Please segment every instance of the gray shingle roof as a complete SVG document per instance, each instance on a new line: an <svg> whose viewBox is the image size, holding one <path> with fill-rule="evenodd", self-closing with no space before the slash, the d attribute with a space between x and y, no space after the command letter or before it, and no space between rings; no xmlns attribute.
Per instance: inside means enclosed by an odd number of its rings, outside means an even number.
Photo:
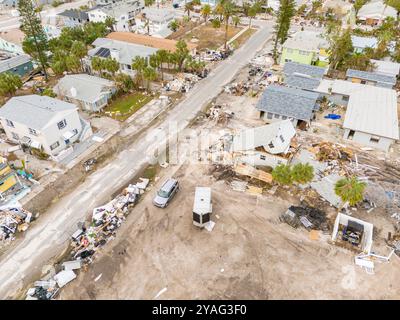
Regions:
<svg viewBox="0 0 400 320"><path fill-rule="evenodd" d="M26 55L16 55L18 56L11 57L11 58L0 61L0 73L7 71L31 61L31 60L30 56Z"/></svg>
<svg viewBox="0 0 400 320"><path fill-rule="evenodd" d="M75 110L78 108L73 104L69 103L53 98L47 96L31 95L24 96L12 97L9 101L0 108L0 118L4 118L27 126L34 129L41 130L57 115L61 112Z"/></svg>
<svg viewBox="0 0 400 320"><path fill-rule="evenodd" d="M70 18L83 20L84 21L88 20L88 16L87 12L76 9L68 9L64 11L58 14L58 15L63 16Z"/></svg>
<svg viewBox="0 0 400 320"><path fill-rule="evenodd" d="M346 77L353 77L369 81L373 81L377 82L377 86L389 88L392 88L396 83L396 77L387 75L380 74L372 72L360 71L358 70L348 69L346 73Z"/></svg>
<svg viewBox="0 0 400 320"><path fill-rule="evenodd" d="M276 85L269 85L266 89L257 104L257 108L261 111L282 115L292 118L308 121L312 118L314 108L319 95L318 93Z"/></svg>
<svg viewBox="0 0 400 320"><path fill-rule="evenodd" d="M326 73L326 69L322 67L315 66L293 62L286 62L283 69L283 73L286 75L290 75L294 73L297 73L311 76L312 77L321 79L324 75Z"/></svg>
<svg viewBox="0 0 400 320"><path fill-rule="evenodd" d="M308 90L312 90L316 89L319 85L321 81L321 80L317 78L313 78L309 76L301 74L297 74L295 73L285 77L285 84L290 87L294 87L296 88Z"/></svg>

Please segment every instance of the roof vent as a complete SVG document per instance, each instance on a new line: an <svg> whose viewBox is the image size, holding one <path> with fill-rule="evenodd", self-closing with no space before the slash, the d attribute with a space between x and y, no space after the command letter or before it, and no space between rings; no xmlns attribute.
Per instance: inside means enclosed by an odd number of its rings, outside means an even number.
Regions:
<svg viewBox="0 0 400 320"><path fill-rule="evenodd" d="M71 96L75 98L77 95L77 91L75 87L71 87L70 91L71 95Z"/></svg>

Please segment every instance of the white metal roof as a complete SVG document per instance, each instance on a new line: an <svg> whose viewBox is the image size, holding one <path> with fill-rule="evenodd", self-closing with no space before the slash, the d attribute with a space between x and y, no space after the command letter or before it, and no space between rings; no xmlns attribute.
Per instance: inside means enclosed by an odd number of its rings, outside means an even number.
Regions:
<svg viewBox="0 0 400 320"><path fill-rule="evenodd" d="M291 140L296 132L291 121L289 120L285 120L254 128L246 129L241 131L238 135L234 136L232 145L231 150L235 152L240 151L252 150L258 147L264 146L263 147L270 152L275 154L285 152L290 145ZM278 139L281 134L285 142L275 144L275 140L279 142L281 141L276 139ZM274 142L274 148L272 149L268 147L269 142Z"/></svg>
<svg viewBox="0 0 400 320"><path fill-rule="evenodd" d="M390 17L397 18L397 11L393 7L389 6L386 4L381 0L376 0L378 1L371 1L366 4L362 6L357 15L357 18L361 19L361 20L370 18L373 19L383 19L387 17Z"/></svg>
<svg viewBox="0 0 400 320"><path fill-rule="evenodd" d="M196 187L195 194L193 209L193 213L194 212L198 214L211 213L212 209L211 198L211 188L209 187Z"/></svg>
<svg viewBox="0 0 400 320"><path fill-rule="evenodd" d="M340 80L329 81L323 80L317 91L329 94L330 88L332 93L336 93L349 96L349 100L344 120L343 127L353 130L393 139L399 139L399 129L397 109L397 102L396 91L391 89L361 84Z"/></svg>
<svg viewBox="0 0 400 320"><path fill-rule="evenodd" d="M377 60L371 59L371 61L376 67L374 71L373 72L386 75L397 76L400 74L400 63L393 62L391 61L387 61Z"/></svg>
<svg viewBox="0 0 400 320"><path fill-rule="evenodd" d="M327 48L329 45L327 41L320 32L310 31L307 30L303 31L299 31L294 34L293 37L287 39L283 46L284 48L288 48L301 50L308 51L313 51L318 52L320 48Z"/></svg>

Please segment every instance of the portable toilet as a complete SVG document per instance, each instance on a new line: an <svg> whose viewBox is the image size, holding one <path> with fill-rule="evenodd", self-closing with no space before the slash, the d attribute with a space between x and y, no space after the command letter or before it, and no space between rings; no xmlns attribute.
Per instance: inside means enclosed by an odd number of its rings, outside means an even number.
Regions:
<svg viewBox="0 0 400 320"><path fill-rule="evenodd" d="M193 209L193 225L200 227L204 227L210 220L210 216L212 212L211 192L211 188L207 187L196 187L195 194Z"/></svg>

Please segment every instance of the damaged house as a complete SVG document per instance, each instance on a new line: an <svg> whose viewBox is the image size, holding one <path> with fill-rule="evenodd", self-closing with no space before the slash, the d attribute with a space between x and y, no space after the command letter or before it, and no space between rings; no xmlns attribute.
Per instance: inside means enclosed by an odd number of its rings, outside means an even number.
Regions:
<svg viewBox="0 0 400 320"><path fill-rule="evenodd" d="M315 116L314 112L319 109L319 105L317 104L317 100L319 97L319 93L294 88L276 85L273 84L267 87L257 104L256 107L260 112L260 117L268 123L272 123L274 122L288 119L291 120L294 127L298 127L304 129L308 126Z"/></svg>
<svg viewBox="0 0 400 320"><path fill-rule="evenodd" d="M346 215L347 214L338 213L333 229L332 237L332 241L337 245L351 249L369 254L371 250L373 241L373 226L372 224L350 216Z"/></svg>
<svg viewBox="0 0 400 320"><path fill-rule="evenodd" d="M226 164L235 165L265 166L274 167L282 163L287 164L291 156L290 149L292 140L296 133L291 120L286 120L254 128L244 129L235 135L227 134L220 138L218 142L211 147L211 155L212 161Z"/></svg>

